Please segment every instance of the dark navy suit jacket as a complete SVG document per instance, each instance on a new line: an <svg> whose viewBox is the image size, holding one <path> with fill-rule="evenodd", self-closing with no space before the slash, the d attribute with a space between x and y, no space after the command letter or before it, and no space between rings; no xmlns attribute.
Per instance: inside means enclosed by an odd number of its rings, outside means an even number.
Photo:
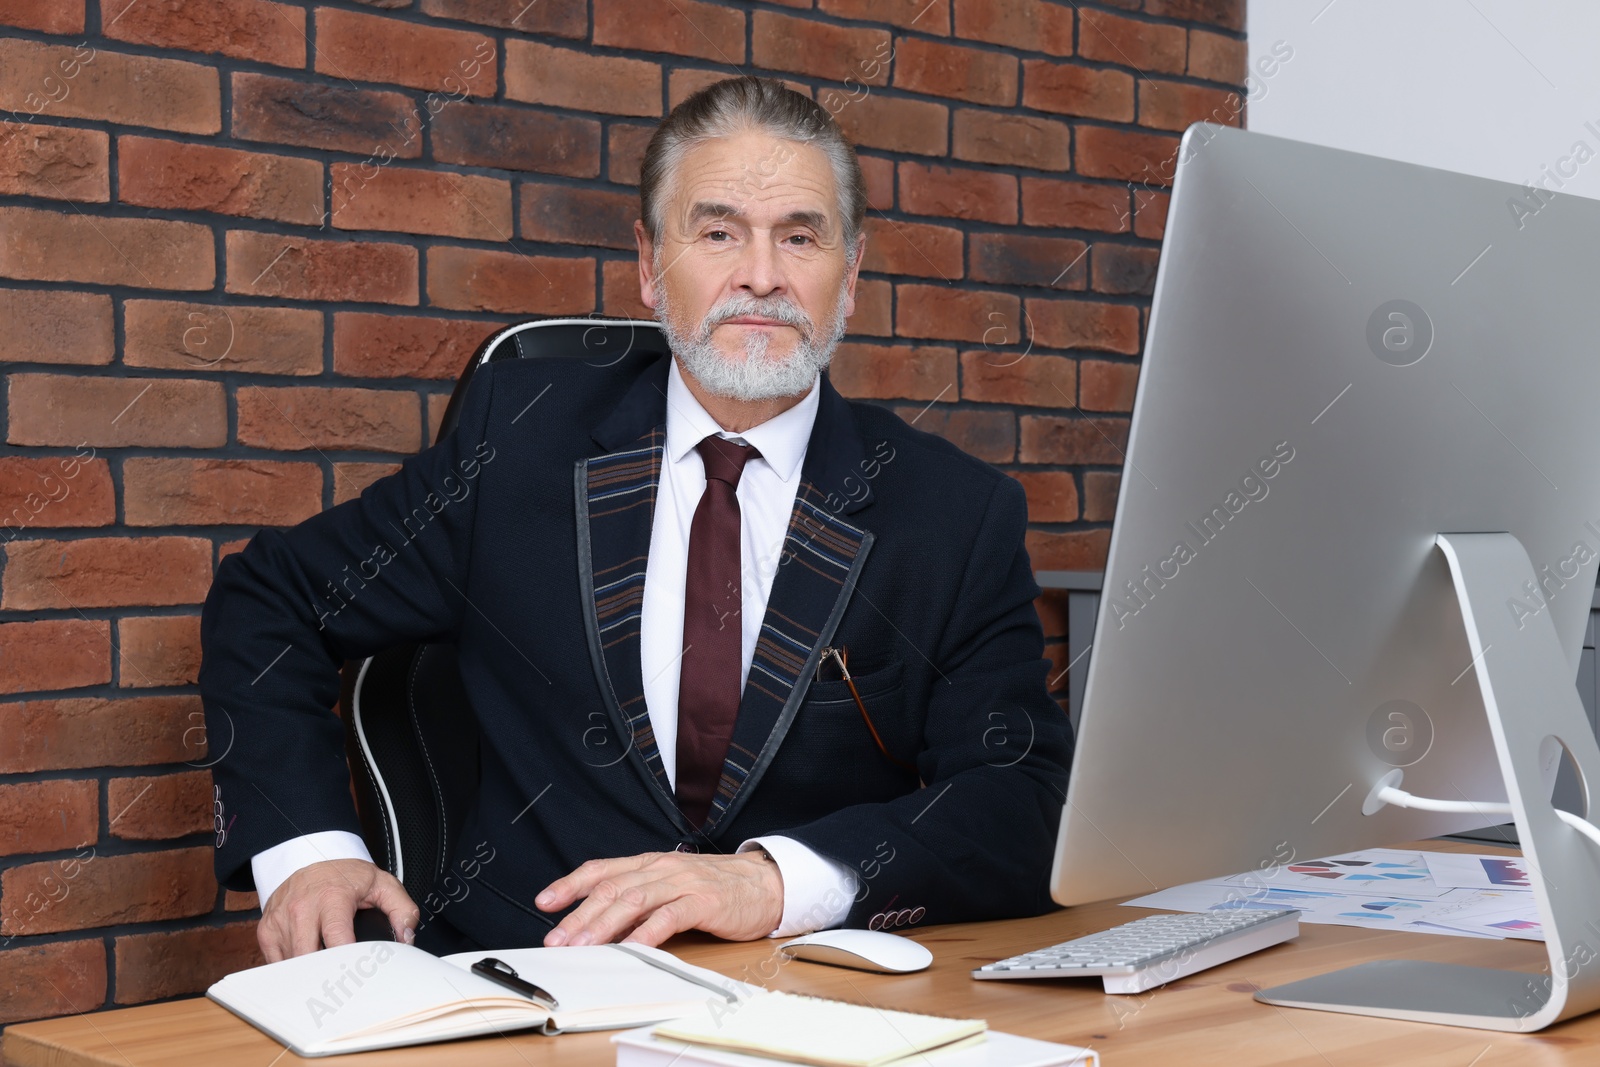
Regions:
<svg viewBox="0 0 1600 1067"><path fill-rule="evenodd" d="M669 850L683 843L729 852L749 837L781 832L855 871L861 884L846 925L941 923L1037 914L1052 907L1047 884L1072 747L1069 723L1050 695L1026 537L1026 498L1018 482L881 407L844 400L825 376L791 518L719 790L703 834L685 824L669 787L648 720L640 662L640 615L654 497L662 466L668 357L637 352L605 368L566 358L496 362L475 371L454 431L352 499L287 530L264 530L221 564L203 612L200 684L212 744L232 743L213 771L230 829L216 857L224 886L251 889L250 856L296 835L337 828L357 832L336 705L340 664L404 642L452 640L483 743L480 799L462 834L458 868L476 872L471 894L448 907L448 921L486 946L538 945L554 920L532 907L536 892L590 858ZM887 749L916 772L884 758L842 680L814 678L821 648L846 646L853 678Z"/></svg>

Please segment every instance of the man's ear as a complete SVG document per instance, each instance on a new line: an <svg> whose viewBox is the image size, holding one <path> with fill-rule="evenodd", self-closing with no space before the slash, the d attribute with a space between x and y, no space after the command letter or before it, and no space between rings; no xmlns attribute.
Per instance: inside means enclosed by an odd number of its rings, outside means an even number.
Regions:
<svg viewBox="0 0 1600 1067"><path fill-rule="evenodd" d="M845 312L847 318L855 313L855 303L856 285L864 254L866 238L866 234L864 230L858 234L856 242L856 256L853 264L846 274L845 285L848 294Z"/></svg>
<svg viewBox="0 0 1600 1067"><path fill-rule="evenodd" d="M644 306L653 310L657 305L655 285L656 279L653 274L653 246L642 220L636 219L634 223L634 232L638 249L639 262L640 298Z"/></svg>

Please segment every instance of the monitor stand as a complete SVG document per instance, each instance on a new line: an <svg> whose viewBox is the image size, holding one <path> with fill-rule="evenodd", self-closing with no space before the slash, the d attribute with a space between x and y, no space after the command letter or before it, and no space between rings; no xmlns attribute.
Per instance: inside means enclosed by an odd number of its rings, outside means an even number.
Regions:
<svg viewBox="0 0 1600 1067"><path fill-rule="evenodd" d="M1439 534L1436 542L1448 561L1509 801L1522 848L1549 953L1549 965L1541 972L1521 972L1410 960L1382 960L1263 990L1255 998L1269 1004L1514 1032L1534 1031L1600 1007L1600 847L1556 812L1541 769L1563 744L1577 771L1587 812L1591 780L1600 786L1600 748L1589 725L1549 610L1517 620L1506 603L1537 578L1528 554L1516 537L1506 533ZM1395 771L1369 797L1369 810L1417 799L1411 806L1451 810L1394 790Z"/></svg>

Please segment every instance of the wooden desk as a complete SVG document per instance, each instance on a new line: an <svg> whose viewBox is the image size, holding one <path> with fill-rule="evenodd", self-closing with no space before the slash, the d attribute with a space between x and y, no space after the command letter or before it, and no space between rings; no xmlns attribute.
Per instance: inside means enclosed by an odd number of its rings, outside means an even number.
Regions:
<svg viewBox="0 0 1600 1067"><path fill-rule="evenodd" d="M930 970L906 976L878 975L780 959L772 942L726 943L695 935L680 936L667 946L691 962L770 987L908 1010L986 1018L993 1029L1097 1048L1108 1067L1189 1065L1351 1067L1393 1064L1486 1067L1500 1065L1593 1064L1600 1053L1600 1012L1530 1035L1511 1035L1268 1006L1253 1001L1253 991L1375 958L1414 958L1534 971L1545 962L1542 944L1368 931L1353 928L1304 925L1298 939L1135 996L1104 996L1097 980L973 981L968 972L985 963L1150 914L1104 902L1031 919L925 928L911 934L936 954ZM270 1038L203 998L11 1026L2 1047L6 1067L247 1067L302 1062ZM444 1059L479 1067L569 1067L615 1063L608 1033L483 1038L441 1046L423 1046L304 1062L371 1067L430 1067ZM1504 851L1431 842L1423 846L1440 851Z"/></svg>

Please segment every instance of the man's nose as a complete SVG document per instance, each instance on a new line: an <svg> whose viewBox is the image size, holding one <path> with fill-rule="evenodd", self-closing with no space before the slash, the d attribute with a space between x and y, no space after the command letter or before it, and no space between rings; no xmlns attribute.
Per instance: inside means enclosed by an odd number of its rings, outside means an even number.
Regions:
<svg viewBox="0 0 1600 1067"><path fill-rule="evenodd" d="M735 275L731 280L735 288L759 297L782 291L786 288L783 266L776 249L767 240L755 240L748 243L740 256Z"/></svg>

